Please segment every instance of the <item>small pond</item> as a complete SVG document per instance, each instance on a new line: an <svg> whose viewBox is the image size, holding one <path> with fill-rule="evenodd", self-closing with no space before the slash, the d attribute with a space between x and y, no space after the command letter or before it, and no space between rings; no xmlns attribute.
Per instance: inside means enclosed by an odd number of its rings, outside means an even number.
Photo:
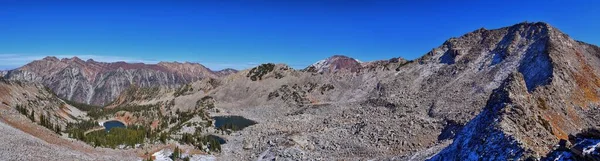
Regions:
<svg viewBox="0 0 600 161"><path fill-rule="evenodd" d="M215 140L219 142L219 144L224 144L226 143L225 139L222 138L214 135L208 135L207 137L211 140Z"/></svg>
<svg viewBox="0 0 600 161"><path fill-rule="evenodd" d="M114 121L115 120L111 121L108 121L103 123L103 125L105 128L105 129L107 132L111 130L110 129L117 127L124 128L125 128L125 126L122 122L118 121Z"/></svg>
<svg viewBox="0 0 600 161"><path fill-rule="evenodd" d="M218 129L229 129L234 131L241 130L247 127L258 123L240 116L217 116L212 118L215 120L215 127Z"/></svg>

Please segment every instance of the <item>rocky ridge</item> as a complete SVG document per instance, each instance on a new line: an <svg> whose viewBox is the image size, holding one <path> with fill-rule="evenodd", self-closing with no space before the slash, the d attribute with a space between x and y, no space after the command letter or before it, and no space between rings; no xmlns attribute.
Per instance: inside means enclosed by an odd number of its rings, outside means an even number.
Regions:
<svg viewBox="0 0 600 161"><path fill-rule="evenodd" d="M6 75L6 79L24 81L39 82L53 90L59 97L78 102L96 105L104 105L112 101L124 90L133 85L144 87L155 87L176 88L181 85L206 78L210 78L219 77L213 71L197 63L174 63L162 62L155 64L131 63L119 62L109 63L97 62L91 59L84 61L76 57L72 58L65 58L60 60L55 57L47 57L41 60L37 60L17 69L9 71Z"/></svg>

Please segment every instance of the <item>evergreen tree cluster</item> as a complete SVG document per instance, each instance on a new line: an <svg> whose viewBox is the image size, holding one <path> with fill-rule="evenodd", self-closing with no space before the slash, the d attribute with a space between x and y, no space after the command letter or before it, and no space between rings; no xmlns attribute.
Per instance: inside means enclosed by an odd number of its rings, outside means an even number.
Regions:
<svg viewBox="0 0 600 161"><path fill-rule="evenodd" d="M120 111L127 111L132 113L136 112L140 112L155 109L156 109L160 106L156 105L132 105L122 106L114 108L95 108L92 110L88 111L88 116L97 119L103 116L114 114Z"/></svg>
<svg viewBox="0 0 600 161"><path fill-rule="evenodd" d="M84 133L88 130L99 127L98 123L96 121L86 120L82 120L82 121L75 123L68 123L66 127L66 131L69 135L70 138L74 138L79 140L83 140L86 138L85 137Z"/></svg>
<svg viewBox="0 0 600 161"><path fill-rule="evenodd" d="M60 126L60 125L52 123L49 116L42 114L39 118L39 123L40 125L49 129L53 131L59 135L62 130ZM21 114L27 116L32 122L36 122L35 119L35 110L32 109L30 113L23 105L18 105L14 108Z"/></svg>
<svg viewBox="0 0 600 161"><path fill-rule="evenodd" d="M120 145L127 145L133 148L137 144L143 144L147 136L146 129L140 126L134 126L136 127L121 128L117 127L113 128L109 131L102 130L98 131L91 132L84 136L83 139L86 142L96 147L100 146L101 147L106 147L115 148Z"/></svg>
<svg viewBox="0 0 600 161"><path fill-rule="evenodd" d="M60 134L61 130L61 129L60 125L52 123L49 116L42 114L39 118L40 122L39 124L55 132L55 133Z"/></svg>
<svg viewBox="0 0 600 161"><path fill-rule="evenodd" d="M203 145L208 147L210 151L220 152L221 150L221 143L214 137L212 137L208 135L203 136L199 133L197 132L193 134L186 133L182 135L181 140L179 140L180 143L185 144L193 145L199 149L203 149Z"/></svg>
<svg viewBox="0 0 600 161"><path fill-rule="evenodd" d="M179 88L174 92L173 96L177 97L185 94L186 93L194 90L192 86L190 84L186 84L184 85Z"/></svg>

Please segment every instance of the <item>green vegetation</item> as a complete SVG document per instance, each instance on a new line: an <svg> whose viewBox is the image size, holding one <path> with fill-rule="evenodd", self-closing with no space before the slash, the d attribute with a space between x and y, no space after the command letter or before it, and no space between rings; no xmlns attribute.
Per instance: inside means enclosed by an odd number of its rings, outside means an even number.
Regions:
<svg viewBox="0 0 600 161"><path fill-rule="evenodd" d="M275 77L276 79L280 79L284 77L285 76L279 73L275 73Z"/></svg>
<svg viewBox="0 0 600 161"><path fill-rule="evenodd" d="M153 161L153 156L149 155L148 158L144 159L144 161Z"/></svg>
<svg viewBox="0 0 600 161"><path fill-rule="evenodd" d="M55 124L51 122L49 117L48 117L43 114L41 115L40 116L40 125L45 127L53 131L58 134L60 134L61 130L61 129L60 125Z"/></svg>
<svg viewBox="0 0 600 161"><path fill-rule="evenodd" d="M194 90L190 84L186 84L182 86L175 91L173 95L176 97L183 95L188 92L190 92Z"/></svg>
<svg viewBox="0 0 600 161"><path fill-rule="evenodd" d="M407 61L401 64L394 70L399 71L400 71L400 68L408 64L413 62L413 60L408 60L410 61Z"/></svg>
<svg viewBox="0 0 600 161"><path fill-rule="evenodd" d="M274 70L275 64L271 63L267 63L269 64L261 64L260 66L252 68L247 75L252 81L262 80L262 77L270 72Z"/></svg>
<svg viewBox="0 0 600 161"><path fill-rule="evenodd" d="M178 117L176 118L171 118L170 122L173 123L177 123L176 125L172 127L169 131L170 133L174 133L178 131L183 127L183 123L187 122L188 121L194 117L195 115L199 114L198 112L194 111L190 111L182 112L178 110L177 109L176 113ZM201 113L204 113L203 109L200 109Z"/></svg>
<svg viewBox="0 0 600 161"><path fill-rule="evenodd" d="M181 150L177 147L173 150L175 151L171 154L170 158L173 160L179 159L181 156Z"/></svg>
<svg viewBox="0 0 600 161"><path fill-rule="evenodd" d="M140 112L153 109L158 109L159 106L156 104L152 104L154 105L130 105L122 106L114 108L99 108L88 111L88 116L93 118L96 119L100 118L100 117L112 114L114 114L120 111L136 112Z"/></svg>
<svg viewBox="0 0 600 161"><path fill-rule="evenodd" d="M183 134L181 139L179 142L183 144L186 144L193 145L199 149L202 149L204 145L206 145L210 151L219 152L221 151L221 146L218 140L214 137L209 136L207 135L203 136L198 132L193 133L195 134L191 134L187 133Z"/></svg>
<svg viewBox="0 0 600 161"><path fill-rule="evenodd" d="M40 125L49 129L53 131L59 135L62 130L60 126L60 125L52 123L49 117L43 114L41 114L39 118L40 122L39 123ZM28 118L33 122L37 122L35 120L35 111L32 109L30 113L25 107L21 105L18 105L15 107L17 111Z"/></svg>
<svg viewBox="0 0 600 161"><path fill-rule="evenodd" d="M320 89L320 93L323 94L328 91L335 89L335 87L333 85L329 84L324 84Z"/></svg>
<svg viewBox="0 0 600 161"><path fill-rule="evenodd" d="M213 88L221 85L221 82L220 84L219 80L213 78L209 78L208 82Z"/></svg>
<svg viewBox="0 0 600 161"><path fill-rule="evenodd" d="M544 110L550 109L549 108L546 102L543 98L539 97L538 97L537 101L538 105L538 107Z"/></svg>
<svg viewBox="0 0 600 161"><path fill-rule="evenodd" d="M302 70L302 71L316 73L317 71L316 67L312 66L308 67Z"/></svg>
<svg viewBox="0 0 600 161"><path fill-rule="evenodd" d="M240 128L233 123L226 123L224 124L217 129L224 131L230 130L235 131L241 130Z"/></svg>
<svg viewBox="0 0 600 161"><path fill-rule="evenodd" d="M87 142L95 147L101 146L102 147L106 147L115 148L120 145L127 145L133 148L137 144L141 144L145 141L147 133L146 128L139 126L132 127L122 128L117 127L113 128L109 131L102 130L91 132L84 136L83 141Z"/></svg>
<svg viewBox="0 0 600 161"><path fill-rule="evenodd" d="M168 138L168 134L166 133L161 133L160 136L160 141L164 144L166 144Z"/></svg>
<svg viewBox="0 0 600 161"><path fill-rule="evenodd" d="M538 120L539 120L541 125L548 131L552 134L554 134L553 128L552 127L549 121L545 119L541 116L538 115Z"/></svg>
<svg viewBox="0 0 600 161"><path fill-rule="evenodd" d="M291 88L287 85L283 85L278 89L268 94L268 100L271 100L275 98L280 97L281 100L293 102L298 105L301 106L308 100L306 97L306 91L304 91L300 85L294 84Z"/></svg>
<svg viewBox="0 0 600 161"><path fill-rule="evenodd" d="M202 107L204 108L211 109L215 108L214 102L215 102L213 97L209 96L206 96L202 98L196 102L196 109L198 109Z"/></svg>
<svg viewBox="0 0 600 161"><path fill-rule="evenodd" d="M92 129L99 127L100 127L96 121L86 120L81 121L76 123L68 123L66 127L66 131L69 135L70 138L74 138L80 140L84 140L85 138L84 133L89 130Z"/></svg>
<svg viewBox="0 0 600 161"><path fill-rule="evenodd" d="M132 100L149 99L155 96L159 93L160 89L159 87L141 87L137 85L133 85L123 92L125 96L129 97L128 100Z"/></svg>
<svg viewBox="0 0 600 161"><path fill-rule="evenodd" d="M28 110L24 107L20 105L18 105L15 107L17 111L23 115L27 116L29 114ZM36 120L31 120L34 121Z"/></svg>

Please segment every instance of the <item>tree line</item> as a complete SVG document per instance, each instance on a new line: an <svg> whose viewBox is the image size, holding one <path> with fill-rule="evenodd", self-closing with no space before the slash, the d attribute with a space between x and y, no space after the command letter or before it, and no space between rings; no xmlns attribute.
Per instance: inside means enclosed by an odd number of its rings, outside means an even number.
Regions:
<svg viewBox="0 0 600 161"><path fill-rule="evenodd" d="M51 130L58 134L60 134L62 130L61 126L58 124L54 124L51 120L48 114L48 116L47 116L42 113L39 117L39 122L38 124ZM25 116L33 122L35 123L36 122L35 115L35 110L31 109L31 111L28 110L28 109L21 105L18 105L14 108L21 114Z"/></svg>

